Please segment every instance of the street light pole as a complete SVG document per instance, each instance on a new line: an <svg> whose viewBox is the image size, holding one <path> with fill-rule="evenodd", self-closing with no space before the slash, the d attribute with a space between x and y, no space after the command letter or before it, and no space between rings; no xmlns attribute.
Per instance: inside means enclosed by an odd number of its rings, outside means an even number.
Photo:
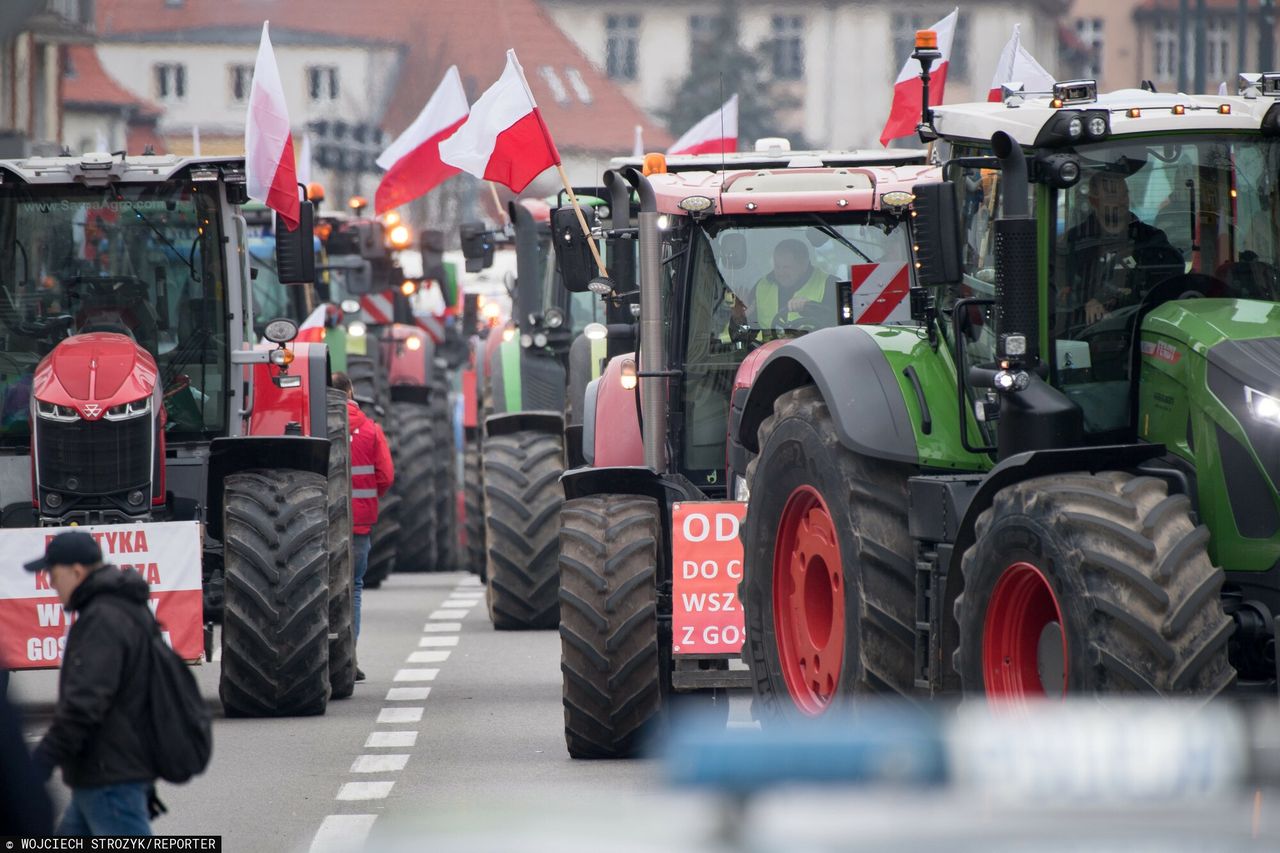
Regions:
<svg viewBox="0 0 1280 853"><path fill-rule="evenodd" d="M1206 86L1206 77L1207 41L1205 11L1205 0L1196 0L1195 17L1195 34L1194 57L1195 61L1193 89L1195 93L1204 93Z"/></svg>
<svg viewBox="0 0 1280 853"><path fill-rule="evenodd" d="M1187 87L1188 34L1189 16L1189 0L1180 0L1179 7L1179 20L1177 67L1177 88L1178 92L1184 92Z"/></svg>

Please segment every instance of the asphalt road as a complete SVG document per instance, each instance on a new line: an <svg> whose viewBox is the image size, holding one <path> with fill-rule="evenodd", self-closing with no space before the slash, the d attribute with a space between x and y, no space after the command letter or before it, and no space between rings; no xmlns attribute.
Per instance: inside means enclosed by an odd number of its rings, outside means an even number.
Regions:
<svg viewBox="0 0 1280 853"><path fill-rule="evenodd" d="M160 794L170 812L152 825L157 834L220 834L228 851L350 850L370 833L391 832L430 813L449 814L476 804L502 809L554 791L570 800L606 789L618 795L656 790L660 784L653 762L572 762L563 743L557 632L494 632L485 611L481 587L468 575L458 574L393 575L380 589L366 592L359 660L368 677L351 699L331 703L324 717L267 720L223 719L217 701L218 662L196 668L202 690L215 710L215 751L209 771L183 787L161 783ZM56 693L56 672L14 673L11 690L25 714L28 737L35 742L46 725Z"/></svg>

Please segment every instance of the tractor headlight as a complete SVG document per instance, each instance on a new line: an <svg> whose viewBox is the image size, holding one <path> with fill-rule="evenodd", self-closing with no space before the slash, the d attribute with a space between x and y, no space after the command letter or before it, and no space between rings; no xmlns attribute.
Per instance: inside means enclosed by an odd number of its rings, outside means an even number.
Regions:
<svg viewBox="0 0 1280 853"><path fill-rule="evenodd" d="M107 409L103 416L106 420L115 421L124 420L149 414L151 410L151 399L149 396L138 400L113 406Z"/></svg>
<svg viewBox="0 0 1280 853"><path fill-rule="evenodd" d="M632 390L636 388L638 384L638 373L635 361L631 359L625 359L620 366L620 383L624 390Z"/></svg>
<svg viewBox="0 0 1280 853"><path fill-rule="evenodd" d="M540 348L546 347L548 343L547 335L543 332L540 331L533 334L533 345Z"/></svg>
<svg viewBox="0 0 1280 853"><path fill-rule="evenodd" d="M543 317L543 322L546 327L550 329L557 329L563 326L565 318L564 314L559 308L553 307L545 311Z"/></svg>
<svg viewBox="0 0 1280 853"><path fill-rule="evenodd" d="M37 401L37 411L39 416L48 419L66 422L71 422L79 420L80 416L74 408L41 401Z"/></svg>
<svg viewBox="0 0 1280 853"><path fill-rule="evenodd" d="M1280 426L1280 399L1261 392L1246 385L1245 392L1247 405L1252 415L1257 419L1268 423L1274 426Z"/></svg>
<svg viewBox="0 0 1280 853"><path fill-rule="evenodd" d="M362 337L366 335L367 331L366 325L360 321L355 321L350 323L347 329L348 334L353 337Z"/></svg>
<svg viewBox="0 0 1280 853"><path fill-rule="evenodd" d="M278 348L270 352L269 357L270 362L278 367L284 368L291 364L294 359L294 352L285 348Z"/></svg>

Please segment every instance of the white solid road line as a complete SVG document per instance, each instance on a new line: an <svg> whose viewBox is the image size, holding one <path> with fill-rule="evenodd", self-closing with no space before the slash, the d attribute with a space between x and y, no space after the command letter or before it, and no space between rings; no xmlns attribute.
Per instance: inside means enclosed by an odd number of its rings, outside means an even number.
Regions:
<svg viewBox="0 0 1280 853"><path fill-rule="evenodd" d="M406 662L414 664L431 663L441 663L447 661L450 655L450 651L446 650L415 651L409 655Z"/></svg>
<svg viewBox="0 0 1280 853"><path fill-rule="evenodd" d="M397 671L393 678L393 682L406 682L431 681L435 679L439 672L439 669L431 668L425 669L402 669Z"/></svg>
<svg viewBox="0 0 1280 853"><path fill-rule="evenodd" d="M468 612L466 609L458 609L439 609L430 614L429 620L457 620L466 617Z"/></svg>
<svg viewBox="0 0 1280 853"><path fill-rule="evenodd" d="M421 722L424 708L418 707L416 708L382 708L377 719L377 724L403 724Z"/></svg>
<svg viewBox="0 0 1280 853"><path fill-rule="evenodd" d="M360 755L353 763L349 772L354 773L380 773L397 772L403 770L409 758L409 754L380 754L376 755Z"/></svg>
<svg viewBox="0 0 1280 853"><path fill-rule="evenodd" d="M430 687L417 688L417 687L389 688L386 698L387 701L422 701L429 697Z"/></svg>
<svg viewBox="0 0 1280 853"><path fill-rule="evenodd" d="M330 815L325 818L317 832L309 849L309 853L345 853L363 848L377 815L355 814L357 815Z"/></svg>
<svg viewBox="0 0 1280 853"><path fill-rule="evenodd" d="M364 745L365 748L399 748L412 747L416 745L417 731L390 731L388 732L374 732L370 734Z"/></svg>
<svg viewBox="0 0 1280 853"><path fill-rule="evenodd" d="M462 626L460 622L427 622L423 628L423 632L434 633L441 633L456 632L460 631Z"/></svg>
<svg viewBox="0 0 1280 853"><path fill-rule="evenodd" d="M454 647L458 645L458 636L428 636L420 638L419 643L419 647Z"/></svg>
<svg viewBox="0 0 1280 853"><path fill-rule="evenodd" d="M358 800L385 799L390 793L395 781L371 781L369 782L350 782L342 784L336 799L345 801Z"/></svg>

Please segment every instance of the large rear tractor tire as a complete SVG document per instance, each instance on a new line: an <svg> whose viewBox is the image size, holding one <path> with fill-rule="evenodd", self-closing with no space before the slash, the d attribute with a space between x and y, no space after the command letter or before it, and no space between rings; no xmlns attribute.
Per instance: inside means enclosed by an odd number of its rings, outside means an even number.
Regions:
<svg viewBox="0 0 1280 853"><path fill-rule="evenodd" d="M457 455L454 437L453 421L448 396L448 387L442 382L432 387L432 403L433 427L437 440L433 453L435 465L435 518L436 522L435 539L435 570L440 571L454 571L457 567L458 548L456 470Z"/></svg>
<svg viewBox="0 0 1280 853"><path fill-rule="evenodd" d="M805 386L778 397L772 415L758 428L760 452L748 468L750 498L743 530L745 573L739 590L747 620L744 654L752 672L756 716L766 725L790 718L817 716L852 702L857 693L905 694L912 688L914 652L914 569L907 520L907 468L853 453L840 445L830 410L815 387Z"/></svg>
<svg viewBox="0 0 1280 853"><path fill-rule="evenodd" d="M491 621L498 630L554 629L558 622L560 508L563 503L563 491L559 481L564 468L562 436L541 431L520 431L488 438L484 445L485 539L487 546L487 595Z"/></svg>
<svg viewBox="0 0 1280 853"><path fill-rule="evenodd" d="M390 491L379 500L379 512L378 519L371 532L371 544L363 587L367 589L377 589L395 569L397 553L396 546L399 530L399 516L400 500L398 495Z"/></svg>
<svg viewBox="0 0 1280 853"><path fill-rule="evenodd" d="M658 642L656 575L661 526L657 501L628 495L608 495L568 500L561 511L560 542L560 626L566 746L572 758L622 758L634 755L648 732L660 719L662 696Z"/></svg>
<svg viewBox="0 0 1280 853"><path fill-rule="evenodd" d="M385 418L390 408L390 392L389 381L381 363L379 345L376 340L369 340L366 345L371 349L372 354L348 356L348 376L352 382L354 395L365 414L381 423Z"/></svg>
<svg viewBox="0 0 1280 853"><path fill-rule="evenodd" d="M228 717L297 716L323 714L330 699L327 531L327 484L323 475L293 470L250 470L226 477L224 495L225 597L220 696Z"/></svg>
<svg viewBox="0 0 1280 853"><path fill-rule="evenodd" d="M394 542L396 571L407 572L429 571L434 569L434 554L436 530L436 505L433 460L436 450L436 436L431 412L428 406L412 402L400 401L391 403L390 419L396 439L392 447L395 480L390 493L398 502L397 516L398 527Z"/></svg>
<svg viewBox="0 0 1280 853"><path fill-rule="evenodd" d="M327 427L330 449L327 489L328 527L327 531L329 627L329 668L332 699L348 698L354 691L356 668L353 603L352 517L349 429L346 393L330 387L327 391Z"/></svg>
<svg viewBox="0 0 1280 853"><path fill-rule="evenodd" d="M966 692L984 694L990 699L1016 702L1073 694L1218 695L1234 681L1227 645L1233 626L1219 599L1225 574L1208 559L1208 530L1194 523L1188 497L1169 494L1163 480L1120 472L1076 473L1030 479L1002 489L976 523L977 540L962 559L964 589L953 604L960 635L954 661Z"/></svg>
<svg viewBox="0 0 1280 853"><path fill-rule="evenodd" d="M474 438L466 444L464 459L464 506L467 543L466 569L483 580L487 579L484 513L484 487L481 462L481 455L478 438Z"/></svg>

